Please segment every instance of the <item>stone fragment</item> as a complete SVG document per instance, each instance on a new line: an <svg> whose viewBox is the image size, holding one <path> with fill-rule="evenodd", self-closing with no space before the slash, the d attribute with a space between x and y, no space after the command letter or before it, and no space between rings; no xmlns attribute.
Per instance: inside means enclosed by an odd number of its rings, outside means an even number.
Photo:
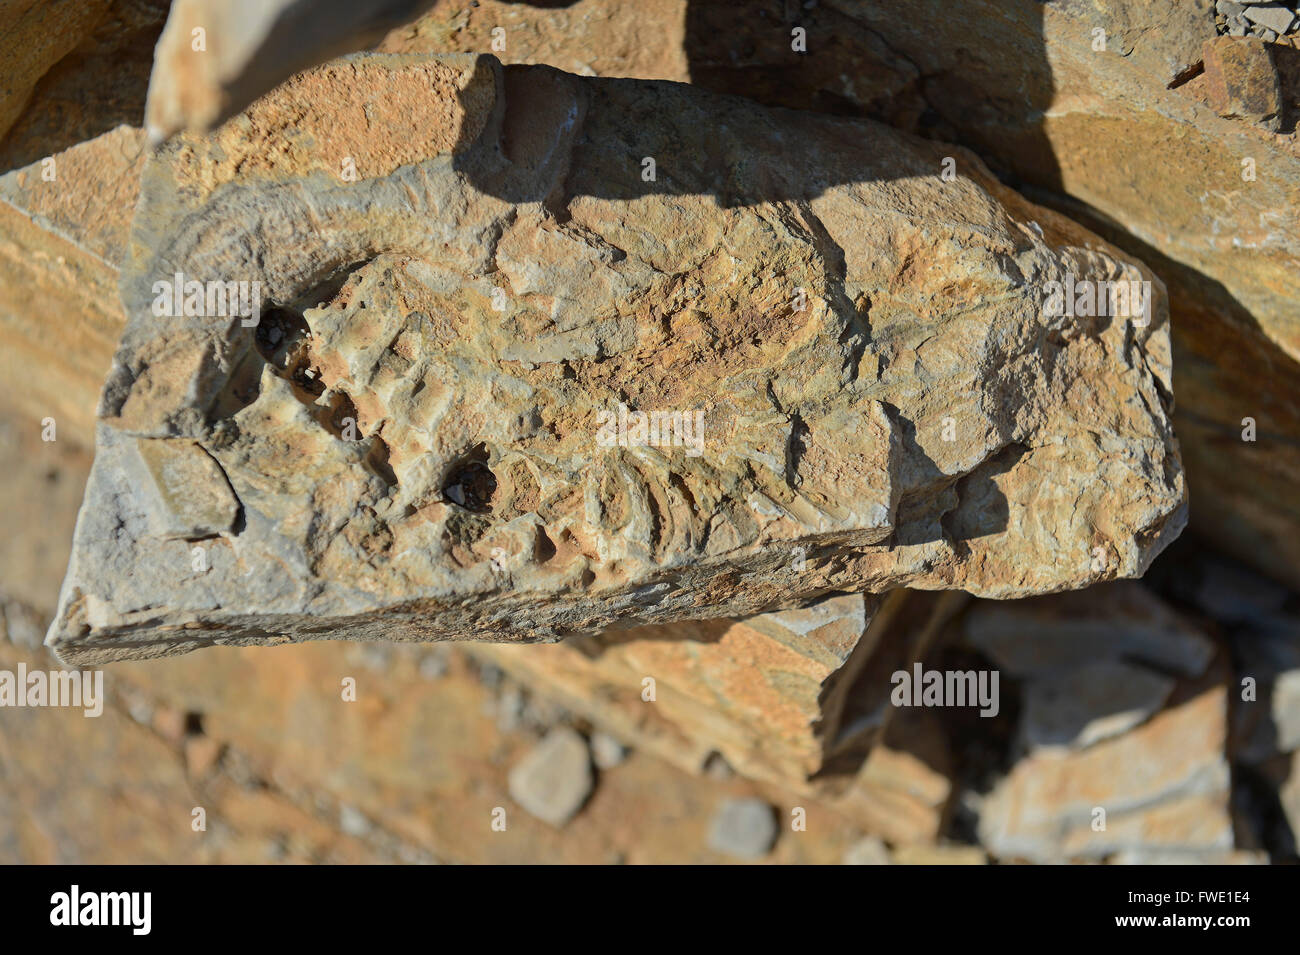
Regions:
<svg viewBox="0 0 1300 955"><path fill-rule="evenodd" d="M952 758L944 729L934 711L923 709L901 709L890 723L881 741L874 746L849 785L833 803L836 808L872 832L899 846L931 843L938 838L947 819L954 791Z"/></svg>
<svg viewBox="0 0 1300 955"><path fill-rule="evenodd" d="M500 665L523 684L547 688L573 711L614 732L618 736L697 773L710 763L731 764L750 777L797 785L825 767L829 727L837 724L849 683L856 681L858 655L871 655L881 638L874 628L876 600L858 595L833 596L805 610L781 612L738 621L703 621L616 631L545 646L475 645L470 652ZM928 595L911 595L918 604L929 604Z"/></svg>
<svg viewBox="0 0 1300 955"><path fill-rule="evenodd" d="M1237 672L1239 688L1233 699L1237 717L1234 723L1234 756L1247 764L1262 763L1275 755L1300 749L1300 618L1291 615L1279 614L1235 635L1234 648L1239 659Z"/></svg>
<svg viewBox="0 0 1300 955"><path fill-rule="evenodd" d="M1206 109L1205 76L1196 76L1204 41L1215 35L1213 4L1126 0L1042 3L974 0L955 18L949 0L825 0L799 8L800 23L817 42L815 54L791 54L789 32L770 28L787 17L785 0L752 0L741 18L725 5L686 1L655 7L656 18L671 25L638 55L624 54L627 19L602 19L582 0L564 27L581 22L586 47L613 54L592 64L600 75L657 76L786 107L872 117L969 146L1156 269L1170 287L1178 383L1175 422L1191 484L1202 489L1190 519L1197 530L1235 557L1296 588L1300 583L1300 448L1285 436L1300 434L1300 405L1290 399L1300 360L1300 271L1300 235L1289 212L1300 205L1300 139L1290 129L1300 112L1300 56L1287 36L1272 50L1288 108L1280 136ZM477 8L441 7L385 41L391 51L488 50L492 25L510 20L508 55L567 68L577 56L550 9L482 0ZM1098 27L1105 31L1105 50L1096 49Z"/></svg>
<svg viewBox="0 0 1300 955"><path fill-rule="evenodd" d="M232 530L239 515L239 505L217 462L196 443L185 441L148 440L135 443L135 447L156 500L149 512L153 521L152 532L162 538L191 540L217 536Z"/></svg>
<svg viewBox="0 0 1300 955"><path fill-rule="evenodd" d="M1216 12L1230 18L1236 17L1241 15L1245 8L1243 4L1237 3L1232 0L1217 0L1216 5Z"/></svg>
<svg viewBox="0 0 1300 955"><path fill-rule="evenodd" d="M845 851L842 863L846 865L886 865L893 863L888 849L883 841L877 837L867 836L854 843Z"/></svg>
<svg viewBox="0 0 1300 955"><path fill-rule="evenodd" d="M709 830L708 841L709 848L725 855L744 860L756 860L768 854L776 840L777 830L774 811L767 803L755 798L740 798L725 800L716 810Z"/></svg>
<svg viewBox="0 0 1300 955"><path fill-rule="evenodd" d="M1033 599L1007 604L980 603L963 621L967 641L1015 676L1039 676L1054 672L1070 672L1099 661L1134 660L1192 677L1203 673L1214 653L1213 643L1139 583L1122 582L1085 592Z"/></svg>
<svg viewBox="0 0 1300 955"><path fill-rule="evenodd" d="M1217 852L1233 847L1232 822L1228 811L1229 767L1224 755L1227 716L1225 687L1215 686L1173 704L1130 732L1068 755L1051 752L1030 753L1018 762L980 805L979 830L981 843L996 857L1044 863L1101 859L1125 851L1176 851Z"/></svg>
<svg viewBox="0 0 1300 955"><path fill-rule="evenodd" d="M611 769L621 764L626 757L627 750L619 740L607 733L597 732L591 736L590 744L592 759L597 768L604 770Z"/></svg>
<svg viewBox="0 0 1300 955"><path fill-rule="evenodd" d="M1283 106L1280 81L1265 43L1256 39L1218 38L1205 41L1203 54L1205 83L1210 105L1221 116L1260 124L1273 131L1280 129Z"/></svg>
<svg viewBox="0 0 1300 955"><path fill-rule="evenodd" d="M1168 420L1167 330L1156 279L1062 219L1023 203L972 162L953 183L931 178L945 151L863 121L783 115L673 85L608 83L473 58L350 57L296 78L208 139L177 140L152 157L136 219L138 243L122 288L131 318L103 397L97 463L52 645L84 661L182 651L209 643L322 637L551 639L623 624L745 614L801 604L832 591L882 591L905 584L1012 597L1140 573L1184 522L1183 484ZM195 439L221 466L244 512L243 525L212 548L211 570L197 581L169 543L112 508L132 508L117 465L147 438ZM179 273L201 282L257 282L269 308L254 331L240 315L156 317L157 284ZM1044 314L1051 281L1150 282L1152 315L1102 323ZM393 153L374 149L366 105L407 87L430 90L407 136L387 110ZM717 123L739 132L733 140L706 134ZM851 418L858 429L850 450L840 425ZM339 177L342 157L354 158L356 177ZM656 156L663 176L641 178Z"/></svg>
<svg viewBox="0 0 1300 955"><path fill-rule="evenodd" d="M1265 5L1261 4L1247 6L1244 11L1244 15L1247 19L1272 31L1276 34L1284 34L1289 32L1295 20L1294 12L1278 4Z"/></svg>
<svg viewBox="0 0 1300 955"><path fill-rule="evenodd" d="M1084 748L1101 740L1121 735L1139 725L1162 707L1175 685L1174 680L1142 668L1115 661L1099 661L1030 681L1025 691L1021 727L1024 743L1031 750L1050 748Z"/></svg>
<svg viewBox="0 0 1300 955"><path fill-rule="evenodd" d="M510 795L518 804L533 816L556 827L562 827L579 811L591 793L593 784L588 746L582 736L566 726L553 730L511 770L508 778Z"/></svg>
<svg viewBox="0 0 1300 955"><path fill-rule="evenodd" d="M415 17L434 4L434 0L372 0L362 4L325 0L174 0L157 48L145 115L150 137L157 142L183 129L209 129L241 110L293 74L344 53L368 48L393 28Z"/></svg>

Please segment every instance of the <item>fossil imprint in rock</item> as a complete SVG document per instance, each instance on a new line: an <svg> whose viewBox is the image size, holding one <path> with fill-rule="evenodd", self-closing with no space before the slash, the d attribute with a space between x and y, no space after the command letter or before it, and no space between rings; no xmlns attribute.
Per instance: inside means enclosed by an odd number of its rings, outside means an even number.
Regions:
<svg viewBox="0 0 1300 955"><path fill-rule="evenodd" d="M971 156L870 123L770 109L676 84L574 77L543 67L501 67L493 57L350 56L295 78L207 137L179 137L148 163L121 290L129 322L102 397L95 462L50 643L69 663L153 656L222 643L271 643L314 638L551 640L619 625L762 613L838 591L955 588L1009 598L1139 574L1186 520L1182 473L1172 429L1167 309L1159 280L1088 232L1000 187ZM1149 281L1155 295L1150 321L1049 315L1043 289L1066 281ZM260 282L261 319L154 314L157 284L178 275L197 283ZM961 175L941 179L944 156L958 156Z"/></svg>

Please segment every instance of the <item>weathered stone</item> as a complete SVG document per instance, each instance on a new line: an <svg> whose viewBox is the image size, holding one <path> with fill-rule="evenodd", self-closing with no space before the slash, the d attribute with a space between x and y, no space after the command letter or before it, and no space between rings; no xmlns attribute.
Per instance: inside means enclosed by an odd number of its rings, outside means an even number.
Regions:
<svg viewBox="0 0 1300 955"><path fill-rule="evenodd" d="M139 441L135 447L156 500L148 512L155 522L150 532L165 539L179 538L191 540L215 536L232 531L238 517L239 506L218 464L196 444L177 441Z"/></svg>
<svg viewBox="0 0 1300 955"><path fill-rule="evenodd" d="M146 108L146 123L151 139L157 142L185 128L208 130L241 110L293 74L342 54L368 48L393 28L415 17L433 4L434 0L373 0L364 4L311 0L174 0L157 48Z"/></svg>
<svg viewBox="0 0 1300 955"><path fill-rule="evenodd" d="M1174 417L1191 483L1201 489L1191 515L1193 526L1239 559L1294 587L1300 586L1300 448L1289 436L1300 434L1300 405L1292 398L1300 367L1300 232L1290 211L1300 207L1300 50L1293 35L1271 47L1281 84L1284 115L1280 134L1208 110L1207 75L1198 75L1204 42L1216 34L1211 4L1137 0L976 0L955 17L947 0L827 0L798 8L798 24L807 31L807 54L791 49L791 6L784 0L751 0L739 16L729 5L680 1L672 9L654 8L667 28L637 61L612 56L595 68L603 75L652 75L791 107L873 117L971 147L990 162L1153 267L1170 287L1179 399ZM390 51L487 50L492 26L510 20L508 56L563 66L582 54L549 24L555 11L483 0L470 12L450 3L387 38ZM585 49L618 50L625 20L589 15L587 2L573 8L584 24Z"/></svg>
<svg viewBox="0 0 1300 955"><path fill-rule="evenodd" d="M745 860L754 860L762 857L768 853L776 839L777 829L772 808L761 800L752 798L726 800L715 812L709 831L709 848L725 855Z"/></svg>
<svg viewBox="0 0 1300 955"><path fill-rule="evenodd" d="M1233 757L1248 764L1262 763L1277 754L1300 750L1300 617L1280 614L1259 622L1234 637L1234 648L1240 659L1237 675L1242 684L1234 697L1235 715Z"/></svg>
<svg viewBox="0 0 1300 955"><path fill-rule="evenodd" d="M590 755L586 741L574 730L562 727L553 730L522 760L509 773L509 787L512 798L533 816L557 827L562 827L575 815L590 795L593 785Z"/></svg>
<svg viewBox="0 0 1300 955"><path fill-rule="evenodd" d="M1211 641L1140 584L1121 582L1081 593L1031 599L1009 604L979 603L964 620L966 640L1015 676L1037 676L1054 672L1070 672L1097 661L1125 659L1136 660L1188 676L1203 674L1215 651Z"/></svg>
<svg viewBox="0 0 1300 955"><path fill-rule="evenodd" d="M475 59L354 57L301 76L207 139L177 140L152 159L135 225L138 241L122 289L130 320L103 398L98 458L53 646L81 661L182 651L207 644L311 637L551 639L625 622L743 614L797 604L834 590L884 590L904 584L1009 597L1139 573L1183 524L1182 481L1168 421L1167 329L1155 280L1064 220L1024 204L967 159L953 182L938 178L943 151L869 123L782 114L675 86L600 82ZM118 462L140 438L195 440L220 463L243 509L244 527L214 543L201 581L178 545L147 536L139 502L123 499ZM188 281L259 281L270 308L255 331L240 318L156 317L157 284L179 273ZM1150 281L1150 320L1077 321L1044 315L1048 281ZM405 87L428 90L405 138L390 113L392 152L374 150L365 105ZM619 415L630 407L700 417L674 447L647 448ZM102 582L128 564L137 572L109 597ZM643 157L659 157L658 179L642 179ZM634 445L604 447L602 424ZM713 123L738 131L733 141L708 134ZM337 177L344 158L354 160L357 180Z"/></svg>
<svg viewBox="0 0 1300 955"><path fill-rule="evenodd" d="M1280 83L1266 44L1257 38L1219 37L1205 42L1203 56L1206 91L1210 104L1220 116L1258 123L1274 131L1280 128L1283 105Z"/></svg>
<svg viewBox="0 0 1300 955"><path fill-rule="evenodd" d="M619 740L607 733L597 732L591 736L590 743L592 759L597 768L604 770L611 769L622 763L626 756L627 750Z"/></svg>
<svg viewBox="0 0 1300 955"><path fill-rule="evenodd" d="M1102 741L1078 753L1038 752L1021 759L981 804L979 823L980 840L994 856L1044 863L1104 858L1123 851L1215 851L1232 849L1232 824L1228 809L1229 768L1224 753L1227 718L1225 687L1216 686L1173 704L1142 725L1121 736Z"/></svg>
<svg viewBox="0 0 1300 955"><path fill-rule="evenodd" d="M1025 745L1030 749L1053 748L1082 748L1133 729L1161 708L1174 688L1175 680L1138 667L1114 661L1099 661L1031 681L1025 692L1021 727Z"/></svg>
<svg viewBox="0 0 1300 955"><path fill-rule="evenodd" d="M883 841L877 837L869 836L855 842L846 850L842 862L846 865L887 865L891 863L890 853Z"/></svg>
<svg viewBox="0 0 1300 955"><path fill-rule="evenodd" d="M873 628L876 599L846 594L828 599L807 611L778 613L741 622L711 621L638 628L546 646L475 645L470 652L498 664L527 685L544 686L575 712L614 730L617 735L693 771L703 771L711 757L719 757L749 776L796 786L825 767L829 727L836 724L860 654L871 655L881 638ZM926 603L925 595L915 595L917 603ZM812 619L821 626L805 626Z"/></svg>
<svg viewBox="0 0 1300 955"><path fill-rule="evenodd" d="M946 822L954 790L951 752L940 721L933 711L922 709L905 709L898 712L853 779L852 784L835 799L833 805L869 831L885 838L897 846L931 843L937 839Z"/></svg>
<svg viewBox="0 0 1300 955"><path fill-rule="evenodd" d="M1279 4L1254 4L1246 7L1243 14L1248 20L1261 25L1277 34L1286 34L1291 28L1295 19L1295 13Z"/></svg>
<svg viewBox="0 0 1300 955"><path fill-rule="evenodd" d="M13 384L6 399L37 422L53 417L59 436L88 447L93 443L94 412L102 382L123 329L124 317L117 295L118 267L125 254L131 210L138 196L140 172L144 162L139 131L123 127L54 156L47 168L42 162L0 177L0 352L0 375Z"/></svg>

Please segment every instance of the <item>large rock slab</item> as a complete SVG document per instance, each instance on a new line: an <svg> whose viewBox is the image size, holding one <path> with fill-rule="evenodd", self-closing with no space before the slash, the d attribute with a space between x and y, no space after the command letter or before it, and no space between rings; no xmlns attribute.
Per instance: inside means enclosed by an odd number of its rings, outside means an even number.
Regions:
<svg viewBox="0 0 1300 955"><path fill-rule="evenodd" d="M1300 408L1294 387L1300 365L1300 231L1293 211L1300 205L1300 37L1217 39L1211 0L1171 4L1158 0L976 0L955 17L947 0L826 0L810 5L748 0L741 16L729 4L658 0L652 11L663 32L632 55L597 56L589 62L600 75L671 78L781 106L872 117L933 138L964 144L1038 201L1052 204L1150 265L1169 286L1179 395L1175 419L1193 492L1192 526L1237 557L1293 587L1300 586L1300 466ZM566 9L561 31L552 9L482 0L475 8L447 2L385 40L386 51L489 51L497 28L505 31L502 59L569 67L588 50L616 54L625 47L625 11L639 12L644 4L583 0Z"/></svg>
<svg viewBox="0 0 1300 955"><path fill-rule="evenodd" d="M881 592L903 585L1011 598L1139 574L1184 522L1182 475L1169 419L1168 333L1160 282L1090 234L1002 188L964 153L959 176L941 177L945 150L869 122L780 113L673 84L587 80L542 68L503 68L493 58L351 57L298 77L208 138L179 138L150 159L121 288L129 322L103 396L96 462L51 643L67 660L92 661L190 650L203 645L321 638L550 640L625 624L748 614L797 605L833 591ZM240 507L232 528L198 543L157 534L156 497L139 493L128 465L149 442L193 441L218 464ZM1054 315L1051 282L1150 282L1146 313L1093 319ZM183 282L259 282L262 314L167 315L175 275ZM669 415L654 436L635 416Z"/></svg>

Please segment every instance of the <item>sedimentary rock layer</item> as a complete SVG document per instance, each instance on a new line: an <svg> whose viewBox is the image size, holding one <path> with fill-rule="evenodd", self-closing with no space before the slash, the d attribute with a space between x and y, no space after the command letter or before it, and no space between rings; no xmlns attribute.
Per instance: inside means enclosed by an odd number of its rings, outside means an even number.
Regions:
<svg viewBox="0 0 1300 955"><path fill-rule="evenodd" d="M551 640L623 624L748 614L797 605L833 591L882 592L901 585L1013 598L1137 574L1183 524L1183 481L1171 427L1167 320L1160 282L1092 235L1001 188L974 159L868 122L780 112L673 84L587 79L544 68L502 68L494 58L355 56L301 75L210 136L175 140L149 160L121 291L129 322L103 395L97 453L51 644L69 661L183 652L203 645L321 638ZM1150 290L1134 315L1059 312L1051 291L1114 282Z"/></svg>

